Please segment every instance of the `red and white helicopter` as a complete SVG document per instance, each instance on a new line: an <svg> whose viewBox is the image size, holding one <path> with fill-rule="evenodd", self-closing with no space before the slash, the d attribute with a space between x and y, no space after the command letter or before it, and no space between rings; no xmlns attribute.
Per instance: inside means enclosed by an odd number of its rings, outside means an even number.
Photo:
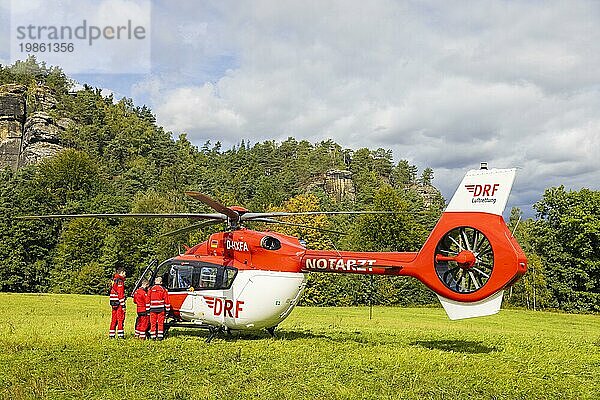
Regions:
<svg viewBox="0 0 600 400"><path fill-rule="evenodd" d="M225 331L266 329L270 334L292 311L299 300L305 286L308 274L316 272L377 275L411 276L417 278L436 293L450 319L459 319L496 314L500 309L504 289L516 282L527 270L526 256L506 225L502 216L516 173L516 169L488 169L483 163L481 169L468 171L434 229L419 252L363 252L308 250L298 238L270 231L260 232L245 228L244 222L258 222L291 224L276 219L292 215L333 214L337 212L288 213L284 212L253 213L241 207L227 207L199 192L185 192L190 196L212 207L218 213L208 214L89 214L32 216L23 218L151 217L184 218L203 221L171 233L179 233L217 223L227 223L227 231L212 234L207 240L188 249L184 253L163 262L150 264L141 276L136 288L144 277L152 280L161 275L169 292L172 308L171 326L190 326L210 329L209 342L217 333Z"/></svg>

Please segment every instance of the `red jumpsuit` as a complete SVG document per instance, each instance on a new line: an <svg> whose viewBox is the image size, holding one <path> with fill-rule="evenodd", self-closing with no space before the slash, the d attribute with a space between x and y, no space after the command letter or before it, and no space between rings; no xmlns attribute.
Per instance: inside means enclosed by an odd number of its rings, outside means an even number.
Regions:
<svg viewBox="0 0 600 400"><path fill-rule="evenodd" d="M149 307L150 307L148 295L144 288L140 287L134 292L133 299L134 302L137 306L137 317L135 327L135 337L142 339L146 339L146 332L149 326Z"/></svg>
<svg viewBox="0 0 600 400"><path fill-rule="evenodd" d="M109 331L109 337L114 338L116 333L120 338L124 338L124 325L126 301L124 282L125 278L119 274L115 274L113 278L113 284L110 293L110 304L112 308L112 316Z"/></svg>
<svg viewBox="0 0 600 400"><path fill-rule="evenodd" d="M159 285L155 285L149 290L148 295L150 305L149 309L150 313L150 332L152 339L162 340L164 337L164 328L165 312L170 311L170 303L168 293L166 289Z"/></svg>

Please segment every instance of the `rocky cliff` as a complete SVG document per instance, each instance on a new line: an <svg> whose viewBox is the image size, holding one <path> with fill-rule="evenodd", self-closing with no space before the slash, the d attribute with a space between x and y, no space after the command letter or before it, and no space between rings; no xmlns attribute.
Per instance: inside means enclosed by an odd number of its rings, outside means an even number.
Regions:
<svg viewBox="0 0 600 400"><path fill-rule="evenodd" d="M43 158L54 155L63 148L60 144L60 133L69 127L72 123L71 119L55 117L57 102L50 89L44 86L36 85L29 88L23 85L14 84L0 85L0 168L9 167L13 169L39 162Z"/></svg>
<svg viewBox="0 0 600 400"><path fill-rule="evenodd" d="M356 191L352 178L352 172L345 170L328 170L323 174L315 178L314 182L309 185L307 189L311 190L315 188L321 188L330 197L339 202L345 200L355 201Z"/></svg>
<svg viewBox="0 0 600 400"><path fill-rule="evenodd" d="M327 194L335 199L339 202L343 200L355 201L355 192L356 192L354 184L352 180L352 172L345 170L330 170L325 173L323 183L324 189Z"/></svg>
<svg viewBox="0 0 600 400"><path fill-rule="evenodd" d="M441 204L443 207L443 198L440 191L432 185L426 184L416 184L408 187L413 190L421 196L423 200L426 207L430 207L435 204Z"/></svg>
<svg viewBox="0 0 600 400"><path fill-rule="evenodd" d="M353 180L353 175L351 171L333 169L335 170L328 170L309 186L308 190L318 187L324 190L330 198L334 199L339 202L345 200L354 201L356 198L356 189ZM412 190L422 197L426 208L436 204L443 203L443 197L437 188L429 184L414 183L416 184L408 184L404 186L405 191Z"/></svg>

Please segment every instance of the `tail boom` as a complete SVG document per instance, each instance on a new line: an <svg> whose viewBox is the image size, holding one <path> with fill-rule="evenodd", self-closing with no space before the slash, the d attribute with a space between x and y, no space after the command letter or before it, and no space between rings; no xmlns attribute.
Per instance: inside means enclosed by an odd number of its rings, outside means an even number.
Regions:
<svg viewBox="0 0 600 400"><path fill-rule="evenodd" d="M445 212L419 252L360 252L307 250L301 260L303 272L322 272L379 275L411 276L417 278L437 294L446 299L458 302L479 302L508 286L526 272L526 258L501 216L477 212ZM448 254L440 251L440 244L448 233L463 227L473 228L489 241L493 258L493 271L482 286L471 292L461 292L443 283L435 267L436 263L447 262ZM464 249L475 258L472 249ZM477 268L475 263L470 267ZM455 264L461 264L461 259Z"/></svg>
<svg viewBox="0 0 600 400"><path fill-rule="evenodd" d="M502 216L515 178L516 169L469 170L420 252L348 252L307 250L301 259L302 271L408 276L415 277L436 293L451 319L459 319L493 314L499 310L504 289L516 282L527 271L527 260L523 251L506 225Z"/></svg>
<svg viewBox="0 0 600 400"><path fill-rule="evenodd" d="M376 275L401 275L401 270L415 260L418 255L416 252L406 252L402 253L392 252L362 252L340 251L307 250L304 255L302 261L303 272L326 272Z"/></svg>

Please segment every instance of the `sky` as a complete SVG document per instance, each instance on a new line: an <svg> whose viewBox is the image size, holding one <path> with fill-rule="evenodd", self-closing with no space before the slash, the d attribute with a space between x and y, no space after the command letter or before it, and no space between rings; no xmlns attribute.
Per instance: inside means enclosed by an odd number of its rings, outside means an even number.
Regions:
<svg viewBox="0 0 600 400"><path fill-rule="evenodd" d="M344 147L356 149L361 147L393 149L394 160L406 159L421 169L434 168L434 183L449 200L465 172L486 160L491 167L519 169L508 207L519 206L527 216L533 216L532 204L541 199L545 188L562 185L569 189L600 188L600 2L590 1L280 1L183 1L151 1L150 6L150 69L136 73L67 72L80 83L84 82L151 107L159 123L176 136L184 132L195 145L219 140L227 147L242 141L284 140L290 136L315 142L332 138ZM10 62L10 0L0 0L0 64ZM129 0L102 0L117 16L132 8ZM54 9L66 6L59 0Z"/></svg>

